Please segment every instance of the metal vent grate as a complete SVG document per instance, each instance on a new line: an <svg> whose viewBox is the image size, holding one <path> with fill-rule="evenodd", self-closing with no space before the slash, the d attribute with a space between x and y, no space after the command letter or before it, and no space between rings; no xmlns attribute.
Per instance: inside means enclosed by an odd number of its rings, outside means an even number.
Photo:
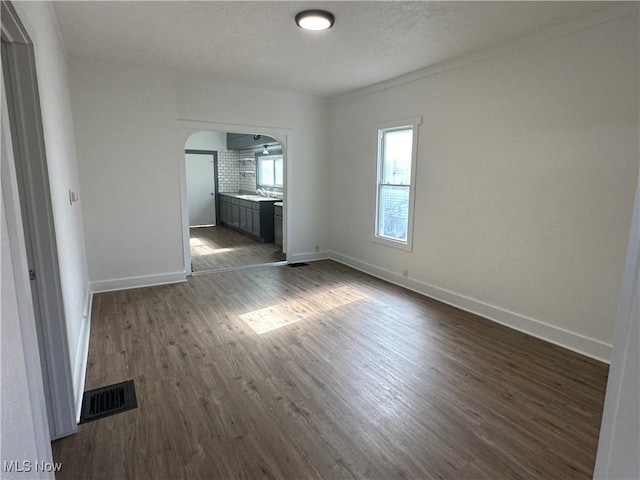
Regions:
<svg viewBox="0 0 640 480"><path fill-rule="evenodd" d="M137 402L133 380L129 380L124 382L84 392L80 424L92 421L132 409L137 408Z"/></svg>
<svg viewBox="0 0 640 480"><path fill-rule="evenodd" d="M291 263L287 264L287 266L292 267L299 267L308 266L308 263L301 262L297 262L295 263Z"/></svg>

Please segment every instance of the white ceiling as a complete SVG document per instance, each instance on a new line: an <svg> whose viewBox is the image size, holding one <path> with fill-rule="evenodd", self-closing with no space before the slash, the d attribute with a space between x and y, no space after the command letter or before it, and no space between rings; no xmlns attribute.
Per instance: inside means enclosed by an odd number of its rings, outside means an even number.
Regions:
<svg viewBox="0 0 640 480"><path fill-rule="evenodd" d="M203 74L212 79L256 85L266 88L328 97L387 80L445 60L576 19L615 5L611 2L394 2L356 2L344 1L292 2L196 1L158 2L77 1L55 3L64 42L70 56L93 58ZM324 8L335 14L335 28L325 32L305 32L297 28L293 19L297 12L311 8Z"/></svg>

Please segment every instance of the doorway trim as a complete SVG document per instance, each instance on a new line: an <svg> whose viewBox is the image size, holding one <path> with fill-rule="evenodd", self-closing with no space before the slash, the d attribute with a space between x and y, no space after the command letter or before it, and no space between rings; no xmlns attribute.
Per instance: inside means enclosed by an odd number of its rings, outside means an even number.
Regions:
<svg viewBox="0 0 640 480"><path fill-rule="evenodd" d="M294 155L293 150L293 129L282 127L269 127L256 125L223 123L182 119L178 119L177 124L180 134L178 138L179 144L179 151L186 152L186 143L190 136L196 133L204 131L225 132L233 132L251 134L258 132L272 137L278 141L282 147L285 176L283 188L283 197L288 198L288 183L292 173L292 167ZM179 163L180 198L182 219L183 245L183 252L185 275L192 276L190 249L190 243L186 177L186 167L184 158ZM292 237L289 225L289 202L285 201L283 207L283 252L289 257L288 253L292 247L290 241ZM283 264L287 262L276 262L276 264Z"/></svg>
<svg viewBox="0 0 640 480"><path fill-rule="evenodd" d="M29 268L34 271L30 285L31 300L37 333L50 438L55 439L77 432L73 379L68 344L52 205L33 42L12 5L2 1L2 28L4 75L3 81L9 125L3 126L3 134L9 129L15 166L18 196L17 205L20 211L23 232L13 232L24 242ZM29 322L32 317L22 319Z"/></svg>

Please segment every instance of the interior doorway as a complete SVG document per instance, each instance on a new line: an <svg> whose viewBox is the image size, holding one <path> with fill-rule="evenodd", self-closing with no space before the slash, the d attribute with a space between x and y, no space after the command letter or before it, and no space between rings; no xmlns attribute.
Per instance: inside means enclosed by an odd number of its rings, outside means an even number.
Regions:
<svg viewBox="0 0 640 480"><path fill-rule="evenodd" d="M77 432L77 428L73 382L68 344L49 179L33 43L11 4L2 2L2 96L3 110L2 133L11 147L12 167L5 164L3 149L2 189L13 190L13 185L8 172L15 171L15 185L20 219L13 219L15 226L23 226L20 232L14 231L9 234L25 247L26 267L28 271L30 296L29 315L24 315L22 322L34 321L38 344L39 358L50 438L55 439ZM25 325L26 331L33 327Z"/></svg>
<svg viewBox="0 0 640 480"><path fill-rule="evenodd" d="M185 159L187 183L187 190L189 217L189 228L215 226L217 217L217 205L216 198L218 191L218 183L217 152L206 150L185 150Z"/></svg>
<svg viewBox="0 0 640 480"><path fill-rule="evenodd" d="M191 275L197 275L226 270L287 263L284 247L284 209L286 176L284 167L286 146L279 139L260 133L242 133L218 130L196 132L188 137L185 144L185 173L187 213L182 215L188 219L189 265ZM213 169L214 181L210 181Z"/></svg>

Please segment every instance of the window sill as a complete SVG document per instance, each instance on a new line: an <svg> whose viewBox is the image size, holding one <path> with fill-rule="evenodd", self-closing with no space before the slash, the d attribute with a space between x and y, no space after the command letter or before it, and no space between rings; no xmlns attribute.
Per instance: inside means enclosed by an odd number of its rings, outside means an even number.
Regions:
<svg viewBox="0 0 640 480"><path fill-rule="evenodd" d="M374 243L390 247L409 252L412 252L412 246L411 242L396 241L385 237L373 236L372 241Z"/></svg>

